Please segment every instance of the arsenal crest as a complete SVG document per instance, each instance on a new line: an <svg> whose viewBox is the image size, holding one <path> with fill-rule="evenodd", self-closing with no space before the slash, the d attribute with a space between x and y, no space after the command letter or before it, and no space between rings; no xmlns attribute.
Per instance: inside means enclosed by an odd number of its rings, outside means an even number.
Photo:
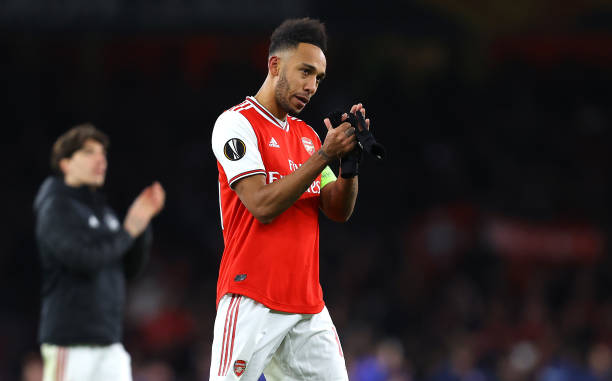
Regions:
<svg viewBox="0 0 612 381"><path fill-rule="evenodd" d="M239 377L244 373L244 372L246 368L246 361L242 360L236 360L234 363L234 372L238 378Z"/></svg>
<svg viewBox="0 0 612 381"><path fill-rule="evenodd" d="M313 155L315 151L315 148L313 143L312 140L306 137L302 137L302 142L307 152L311 155Z"/></svg>

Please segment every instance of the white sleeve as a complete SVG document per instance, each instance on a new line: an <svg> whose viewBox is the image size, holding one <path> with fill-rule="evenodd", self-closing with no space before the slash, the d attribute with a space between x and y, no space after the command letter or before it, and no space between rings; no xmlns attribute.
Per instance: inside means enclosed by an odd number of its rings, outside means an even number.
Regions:
<svg viewBox="0 0 612 381"><path fill-rule="evenodd" d="M257 138L249 121L243 115L238 112L232 111L225 111L218 118L214 126L212 134L212 149L217 159L223 168L228 179L228 183L231 187L235 181L256 174L266 174L260 152L259 153Z"/></svg>

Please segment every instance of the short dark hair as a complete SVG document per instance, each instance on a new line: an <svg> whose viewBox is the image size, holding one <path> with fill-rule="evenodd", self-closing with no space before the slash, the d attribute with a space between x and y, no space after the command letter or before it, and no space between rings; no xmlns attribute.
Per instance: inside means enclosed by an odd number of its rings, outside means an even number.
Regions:
<svg viewBox="0 0 612 381"><path fill-rule="evenodd" d="M327 49L327 37L325 25L320 20L303 17L305 18L287 19L275 29L270 38L269 57L280 50L297 47L298 43L308 43L319 47L325 53Z"/></svg>
<svg viewBox="0 0 612 381"><path fill-rule="evenodd" d="M60 136L53 145L51 152L50 164L52 169L55 174L63 176L59 163L62 159L71 157L75 152L82 148L85 142L89 139L93 139L103 145L106 150L110 143L110 141L107 135L101 131L97 129L91 123L86 123L75 126Z"/></svg>

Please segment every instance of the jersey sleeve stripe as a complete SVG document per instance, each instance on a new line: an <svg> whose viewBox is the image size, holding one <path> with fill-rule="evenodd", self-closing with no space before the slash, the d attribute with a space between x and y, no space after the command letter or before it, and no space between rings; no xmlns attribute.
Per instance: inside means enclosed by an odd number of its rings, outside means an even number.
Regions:
<svg viewBox="0 0 612 381"><path fill-rule="evenodd" d="M250 104L247 103L247 104L235 108L231 110L235 112L240 112L255 107Z"/></svg>
<svg viewBox="0 0 612 381"><path fill-rule="evenodd" d="M232 184L236 181L245 177L251 176L257 174L261 174L266 175L266 174L265 170L261 169L255 169L257 170L253 170L241 173L235 176L228 181L229 185L232 186Z"/></svg>
<svg viewBox="0 0 612 381"><path fill-rule="evenodd" d="M228 111L234 111L238 108L242 107L249 104L248 103L246 100L241 103L235 106L231 107Z"/></svg>

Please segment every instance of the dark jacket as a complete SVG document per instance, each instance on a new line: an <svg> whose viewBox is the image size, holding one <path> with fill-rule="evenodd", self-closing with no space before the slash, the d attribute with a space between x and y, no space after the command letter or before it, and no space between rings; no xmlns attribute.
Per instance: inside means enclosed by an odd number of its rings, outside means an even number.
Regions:
<svg viewBox="0 0 612 381"><path fill-rule="evenodd" d="M76 188L68 186L59 177L49 177L43 183L33 204L36 217L36 237L40 256L42 276L42 301L39 331L39 342L59 345L90 344L102 345L120 342L122 337L122 326L126 289L126 279L134 276L141 270L148 258L152 235L150 227L138 239L133 239L123 228L121 222L100 193L85 187Z"/></svg>

